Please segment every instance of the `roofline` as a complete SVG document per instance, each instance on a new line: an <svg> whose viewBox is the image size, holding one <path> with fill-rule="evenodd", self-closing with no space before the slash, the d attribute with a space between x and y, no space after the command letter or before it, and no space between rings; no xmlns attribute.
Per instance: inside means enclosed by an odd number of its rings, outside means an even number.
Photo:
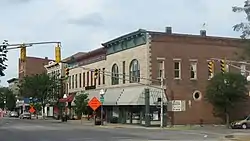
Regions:
<svg viewBox="0 0 250 141"><path fill-rule="evenodd" d="M165 32L149 31L147 31L148 33L152 35L157 34L162 34L171 36L182 37L190 37L203 38L205 37L198 34L194 35L196 34L187 34L177 33L173 33L169 34ZM242 41L244 40L240 38L230 37L214 36L207 36L206 34L205 38L210 39L220 39L225 40L238 41Z"/></svg>
<svg viewBox="0 0 250 141"><path fill-rule="evenodd" d="M97 54L103 52L106 54L105 47L102 47L98 48L94 50L92 50L88 52L82 56L80 56L80 57L76 59L76 61L80 61L85 58L88 58L89 56Z"/></svg>
<svg viewBox="0 0 250 141"><path fill-rule="evenodd" d="M125 38L128 38L132 36L136 35L140 33L146 33L147 31L143 29L139 29L139 30L126 34L116 38L105 43L100 44L105 47L106 47L110 44L112 44L121 40Z"/></svg>

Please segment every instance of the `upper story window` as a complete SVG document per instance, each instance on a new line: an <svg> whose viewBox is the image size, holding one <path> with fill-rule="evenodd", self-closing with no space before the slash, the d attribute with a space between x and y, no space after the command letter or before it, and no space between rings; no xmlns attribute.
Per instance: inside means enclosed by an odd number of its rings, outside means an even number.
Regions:
<svg viewBox="0 0 250 141"><path fill-rule="evenodd" d="M246 76L246 66L245 62L241 62L243 63L240 65L240 71L243 76Z"/></svg>
<svg viewBox="0 0 250 141"><path fill-rule="evenodd" d="M164 62L165 58L157 58L157 64L158 62L157 66L158 64L157 68L158 74L157 75L157 79L160 79L162 76L164 78L165 77L164 72L165 68L164 64L165 60Z"/></svg>
<svg viewBox="0 0 250 141"><path fill-rule="evenodd" d="M174 79L181 79L181 60L179 59L174 59Z"/></svg>
<svg viewBox="0 0 250 141"><path fill-rule="evenodd" d="M112 85L116 85L119 84L119 74L118 65L116 64L115 63L112 67L112 74L111 81Z"/></svg>
<svg viewBox="0 0 250 141"><path fill-rule="evenodd" d="M129 75L130 83L140 82L140 67L139 63L137 59L135 59L131 61L130 66L130 71Z"/></svg>
<svg viewBox="0 0 250 141"><path fill-rule="evenodd" d="M190 79L197 79L197 60L190 60Z"/></svg>

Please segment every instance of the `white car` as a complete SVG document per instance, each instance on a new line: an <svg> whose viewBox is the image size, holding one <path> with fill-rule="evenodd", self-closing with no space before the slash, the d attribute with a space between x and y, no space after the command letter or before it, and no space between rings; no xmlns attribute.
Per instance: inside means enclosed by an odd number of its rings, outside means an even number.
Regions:
<svg viewBox="0 0 250 141"><path fill-rule="evenodd" d="M20 115L20 119L31 119L31 114L29 112L25 112Z"/></svg>

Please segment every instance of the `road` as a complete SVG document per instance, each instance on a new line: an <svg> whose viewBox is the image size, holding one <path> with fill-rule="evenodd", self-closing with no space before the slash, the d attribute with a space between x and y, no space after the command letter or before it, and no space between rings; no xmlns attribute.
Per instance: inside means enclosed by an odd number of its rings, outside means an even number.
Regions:
<svg viewBox="0 0 250 141"><path fill-rule="evenodd" d="M75 125L67 123L61 123L57 121L41 120L25 120L5 118L6 119L0 119L0 141L37 141L146 141L170 141L168 140L175 141L189 141L216 141L224 134L235 132L250 132L250 131L246 130L245 131L237 130L218 129L216 130L212 129L192 130L177 130L155 129L121 128L108 128L88 126L79 125Z"/></svg>

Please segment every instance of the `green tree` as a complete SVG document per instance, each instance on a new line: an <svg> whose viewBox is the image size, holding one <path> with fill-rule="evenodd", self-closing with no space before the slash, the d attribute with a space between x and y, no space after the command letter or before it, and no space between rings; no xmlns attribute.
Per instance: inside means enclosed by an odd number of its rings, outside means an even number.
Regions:
<svg viewBox="0 0 250 141"><path fill-rule="evenodd" d="M13 111L16 105L16 100L15 96L11 90L9 88L5 87L1 87L0 90L0 108L7 108L7 109L12 111L12 109ZM4 103L5 102L7 103Z"/></svg>
<svg viewBox="0 0 250 141"><path fill-rule="evenodd" d="M242 41L242 45L243 49L244 49L242 53L241 52L239 58L244 60L246 59L250 59L250 44L249 40L245 40L249 37L250 33L250 2L249 0L245 0L244 5L244 6L240 7L242 6L234 6L232 7L232 11L238 13L242 13L246 14L246 20L245 22L241 22L237 24L234 25L233 28L234 31L241 32L241 36L239 36L243 39Z"/></svg>
<svg viewBox="0 0 250 141"><path fill-rule="evenodd" d="M58 99L58 88L60 83L59 82L55 77L52 77L45 73L41 73L43 74L39 74L31 76L24 77L24 78L21 82L19 87L20 89L20 94L24 97L30 97L37 98L38 102L40 102L43 108L43 113L45 113L44 109L45 105L51 102L52 101L57 101Z"/></svg>
<svg viewBox="0 0 250 141"><path fill-rule="evenodd" d="M87 107L89 99L88 98L88 94L84 92L80 93L82 94L76 96L74 101L75 103L75 107L77 116L80 117L83 115L81 114L86 114L87 112Z"/></svg>
<svg viewBox="0 0 250 141"><path fill-rule="evenodd" d="M235 107L235 106L238 102L242 102L248 98L247 94L248 90L246 86L247 86L247 81L245 77L238 73L226 73L224 74L221 73L217 74L210 80L208 86L207 84L205 99L210 103L213 105L215 115L219 116L225 121L227 125L229 125L231 109Z"/></svg>
<svg viewBox="0 0 250 141"><path fill-rule="evenodd" d="M8 53L7 48L8 42L9 41L5 40L4 41L0 47L0 76L5 76L4 71L5 69L6 71L7 67L6 61L8 61L7 56L7 51Z"/></svg>

